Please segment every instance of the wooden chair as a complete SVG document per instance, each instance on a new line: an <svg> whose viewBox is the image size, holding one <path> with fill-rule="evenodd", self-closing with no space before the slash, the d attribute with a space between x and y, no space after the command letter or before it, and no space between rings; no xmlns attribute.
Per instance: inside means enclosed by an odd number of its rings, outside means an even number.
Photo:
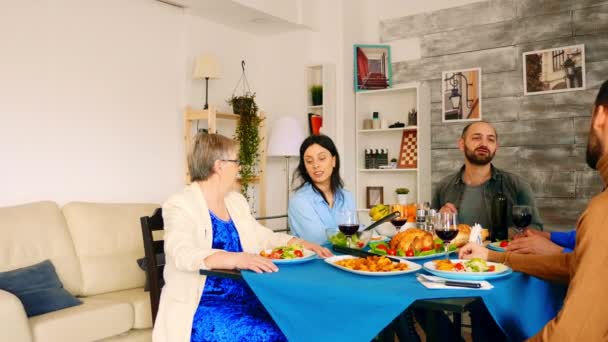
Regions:
<svg viewBox="0 0 608 342"><path fill-rule="evenodd" d="M161 283L163 275L164 265L157 262L157 255L164 253L164 240L154 240L153 236L153 232L165 229L162 214L162 208L157 208L154 212L152 216L145 216L140 218L144 245L145 256L147 265L147 275L150 291L150 297L152 316L152 322L154 323L157 315L161 291Z"/></svg>

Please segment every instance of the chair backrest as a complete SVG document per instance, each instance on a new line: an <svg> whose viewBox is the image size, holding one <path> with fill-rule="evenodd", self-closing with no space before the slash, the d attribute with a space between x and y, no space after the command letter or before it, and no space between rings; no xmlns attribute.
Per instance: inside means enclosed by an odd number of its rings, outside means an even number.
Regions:
<svg viewBox="0 0 608 342"><path fill-rule="evenodd" d="M164 254L164 240L154 240L153 231L164 230L164 223L162 215L162 208L157 208L154 212L152 216L145 216L140 218L144 245L145 255L147 266L147 272L150 288L150 296L152 316L152 321L154 325L158 309L161 291L161 281L163 276L164 264L160 265L157 261L157 254Z"/></svg>

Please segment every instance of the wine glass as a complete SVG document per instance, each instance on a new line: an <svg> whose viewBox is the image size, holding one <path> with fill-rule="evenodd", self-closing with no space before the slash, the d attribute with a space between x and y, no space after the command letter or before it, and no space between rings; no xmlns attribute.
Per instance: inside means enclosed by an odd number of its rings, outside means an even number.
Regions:
<svg viewBox="0 0 608 342"><path fill-rule="evenodd" d="M407 222L407 215L403 215L403 212L402 205L393 205L391 208L391 212L401 212L400 216L395 218L391 220L391 224L395 227L396 231L398 232L403 225Z"/></svg>
<svg viewBox="0 0 608 342"><path fill-rule="evenodd" d="M337 221L339 230L345 235L347 239L346 246L353 249L351 237L359 230L358 216L356 211L348 209L343 209L338 212L337 217Z"/></svg>
<svg viewBox="0 0 608 342"><path fill-rule="evenodd" d="M459 231L457 226L456 213L440 212L435 215L434 229L435 233L444 243L444 247L446 260L449 260L449 245L452 240L457 236Z"/></svg>
<svg viewBox="0 0 608 342"><path fill-rule="evenodd" d="M525 228L531 223L532 217L532 207L528 205L514 205L512 208L512 220L516 227L519 235L523 234Z"/></svg>

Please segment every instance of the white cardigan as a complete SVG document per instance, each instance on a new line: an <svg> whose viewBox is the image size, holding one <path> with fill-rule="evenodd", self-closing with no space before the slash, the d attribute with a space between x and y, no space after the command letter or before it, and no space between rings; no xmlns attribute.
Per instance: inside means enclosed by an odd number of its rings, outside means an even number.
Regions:
<svg viewBox="0 0 608 342"><path fill-rule="evenodd" d="M211 220L208 207L198 184L192 183L183 190L169 198L163 206L163 216L165 228L164 243L166 258L166 265L164 271L165 286L162 290L158 313L153 332L153 342L189 342L193 319L203 291L206 277L199 274L199 270L207 268L204 262L205 257L222 250L212 249L213 238ZM244 252L257 253L261 250L286 244L293 236L275 232L259 224L251 214L246 200L240 193L232 192L226 196L225 201L229 213L237 229Z"/></svg>

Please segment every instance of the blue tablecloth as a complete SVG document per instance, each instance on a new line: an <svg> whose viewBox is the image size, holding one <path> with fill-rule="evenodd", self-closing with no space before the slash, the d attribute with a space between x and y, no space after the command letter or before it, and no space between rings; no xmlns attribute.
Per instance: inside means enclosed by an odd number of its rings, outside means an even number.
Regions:
<svg viewBox="0 0 608 342"><path fill-rule="evenodd" d="M415 278L415 273L386 277L374 277L358 275L337 269L320 260L291 265L281 265L278 273L257 274L252 272L243 272L244 278L290 341L369 341L412 303L419 299L469 297L481 297L493 317L509 337L514 340L522 340L533 335L555 316L562 304L566 288L516 272L507 277L489 281L496 287L491 290L430 290L421 285Z"/></svg>

